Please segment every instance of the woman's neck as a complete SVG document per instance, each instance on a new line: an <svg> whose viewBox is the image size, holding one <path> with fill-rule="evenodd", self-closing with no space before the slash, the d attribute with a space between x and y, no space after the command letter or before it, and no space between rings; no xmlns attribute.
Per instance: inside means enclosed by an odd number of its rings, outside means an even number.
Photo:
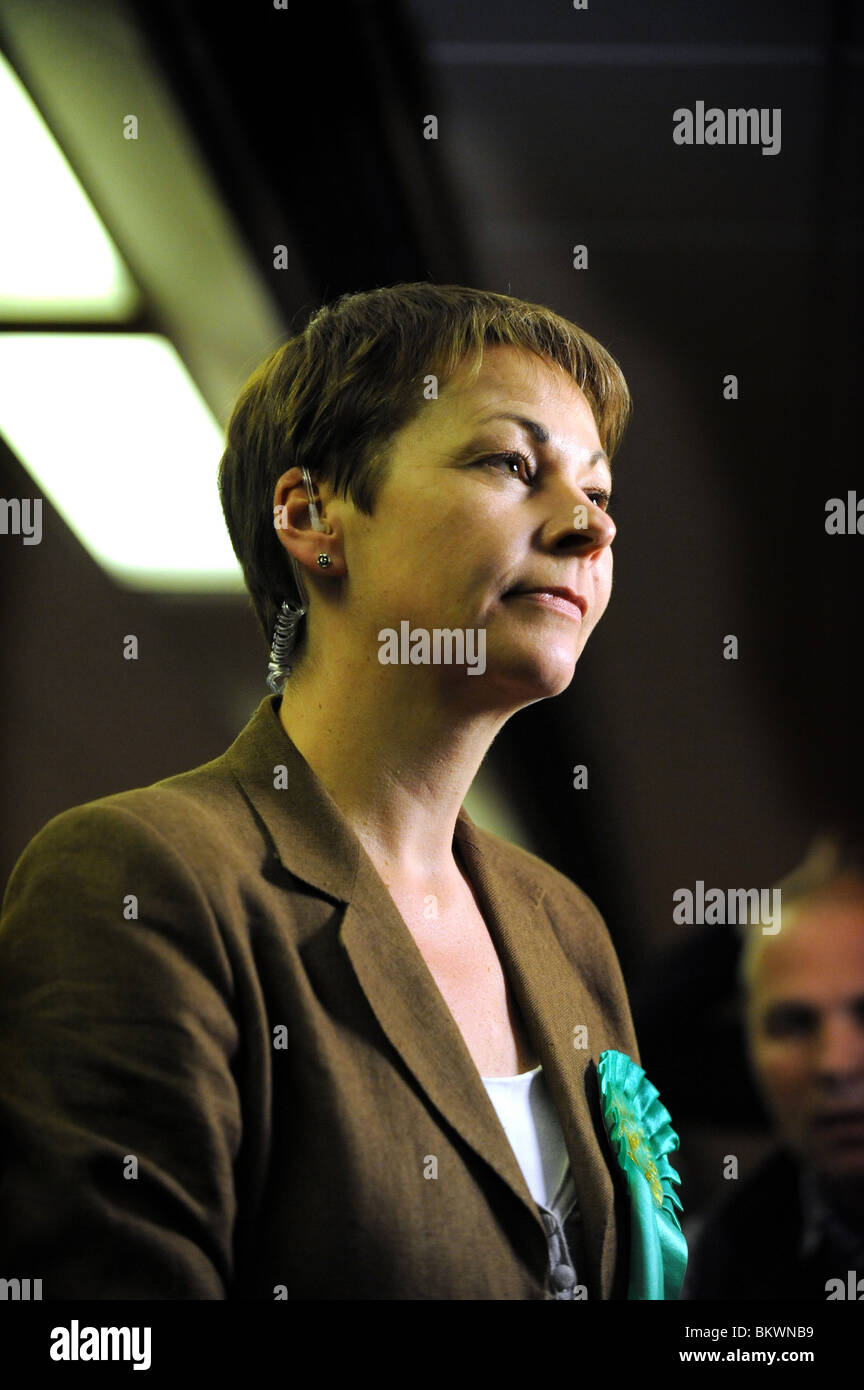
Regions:
<svg viewBox="0 0 864 1390"><path fill-rule="evenodd" d="M453 871L453 836L457 815L486 752L508 716L481 710L455 712L453 697L431 688L428 671L411 673L414 680L393 681L393 668L386 668L387 680L370 680L367 672L352 683L341 672L338 686L329 685L319 672L314 680L288 678L279 713L284 729L379 867L385 866L395 879L409 880Z"/></svg>

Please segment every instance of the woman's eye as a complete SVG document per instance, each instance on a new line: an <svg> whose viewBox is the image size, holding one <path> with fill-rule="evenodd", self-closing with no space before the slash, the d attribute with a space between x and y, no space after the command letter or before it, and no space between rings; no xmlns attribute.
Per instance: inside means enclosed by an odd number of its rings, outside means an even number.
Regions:
<svg viewBox="0 0 864 1390"><path fill-rule="evenodd" d="M528 456L518 452L512 451L491 456L482 461L487 465L507 465L511 468L517 464L523 471L523 481L532 481L535 472L530 471L533 463ZM512 476L520 476L514 472Z"/></svg>
<svg viewBox="0 0 864 1390"><path fill-rule="evenodd" d="M529 456L517 451L509 451L484 458L481 463L487 466L499 467L503 465L512 470L517 467L521 472L512 471L511 476L517 477L521 476L523 481L529 483L533 481L537 474L537 470ZM593 489L585 493L599 509L608 510L612 495L605 489Z"/></svg>
<svg viewBox="0 0 864 1390"><path fill-rule="evenodd" d="M608 510L611 498L610 494L605 490L591 490L585 494L602 510Z"/></svg>

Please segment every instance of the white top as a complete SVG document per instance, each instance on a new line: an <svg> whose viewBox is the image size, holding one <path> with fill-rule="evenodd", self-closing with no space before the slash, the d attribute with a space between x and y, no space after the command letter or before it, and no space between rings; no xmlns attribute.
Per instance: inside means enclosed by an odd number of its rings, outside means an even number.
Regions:
<svg viewBox="0 0 864 1390"><path fill-rule="evenodd" d="M570 1173L569 1158L559 1118L542 1071L542 1064L531 1071L514 1076L481 1078L507 1136L535 1202L563 1218L572 1205L575 1194Z"/></svg>

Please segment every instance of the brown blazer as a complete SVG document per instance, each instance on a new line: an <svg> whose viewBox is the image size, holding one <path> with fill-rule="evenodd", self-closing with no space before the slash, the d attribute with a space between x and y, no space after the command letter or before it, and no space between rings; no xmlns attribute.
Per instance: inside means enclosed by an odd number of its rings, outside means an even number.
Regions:
<svg viewBox="0 0 864 1390"><path fill-rule="evenodd" d="M0 1276L43 1279L43 1299L544 1299L549 1254L541 1218L466 1045L398 910L358 839L279 723L277 698L267 696L226 754L195 770L65 811L34 836L12 873L0 918ZM455 829L461 855L558 1107L579 1195L585 1245L578 1276L592 1298L626 1297L626 1205L598 1114L594 1063L606 1047L638 1055L620 968L603 920L583 892L542 860L477 827L462 810ZM588 1028L588 1049L574 1047L574 1028Z"/></svg>

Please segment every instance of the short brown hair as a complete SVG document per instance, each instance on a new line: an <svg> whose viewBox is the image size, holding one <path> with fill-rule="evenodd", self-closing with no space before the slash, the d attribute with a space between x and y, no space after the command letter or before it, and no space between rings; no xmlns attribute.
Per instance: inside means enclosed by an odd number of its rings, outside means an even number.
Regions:
<svg viewBox="0 0 864 1390"><path fill-rule="evenodd" d="M610 459L618 446L630 413L630 396L623 374L612 356L584 330L546 308L510 296L458 286L413 283L345 295L314 313L304 329L281 346L258 368L242 390L228 425L226 447L219 468L219 491L229 533L268 646L282 599L298 597L289 560L274 531L273 496L278 477L293 466L307 465L314 479L327 481L337 495L350 498L359 510L370 516L387 467L390 440L424 405L424 377L435 375L439 391L465 358L479 365L484 345L504 344L526 349L558 364L578 383L592 408L602 446Z"/></svg>

